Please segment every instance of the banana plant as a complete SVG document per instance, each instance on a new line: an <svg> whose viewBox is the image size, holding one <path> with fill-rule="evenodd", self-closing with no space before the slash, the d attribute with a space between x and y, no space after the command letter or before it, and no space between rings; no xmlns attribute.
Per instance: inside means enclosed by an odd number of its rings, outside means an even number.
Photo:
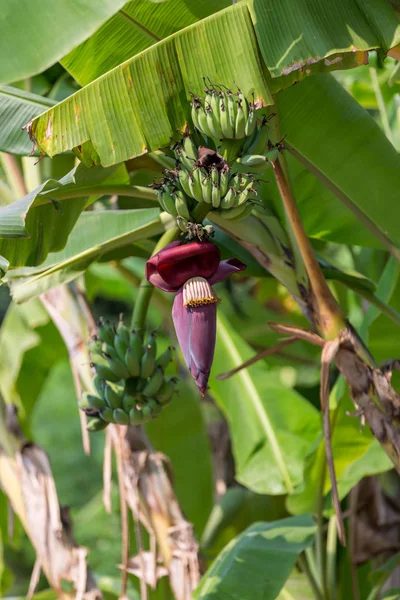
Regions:
<svg viewBox="0 0 400 600"><path fill-rule="evenodd" d="M384 503L398 483L400 445L395 370L400 309L397 296L400 249L398 222L399 156L393 144L397 138L399 89L392 57L398 58L400 31L396 9L385 0L319 2L311 9L306 1L244 0L239 3L143 0L125 3L101 2L95 10L84 2L79 9L60 3L45 10L30 4L17 20L6 1L9 26L0 44L16 47L12 60L0 60L0 157L0 274L13 299L0 333L3 339L0 390L7 403L18 405L25 434L35 435L34 418L62 354L50 353L52 335L62 334L72 373L85 451L91 445L97 461L98 440L105 438L104 495L106 510L111 510L111 447L115 449L119 484L122 559L121 596L171 598L251 597L290 599L301 588L308 599L378 598L397 561L379 571L360 531L360 490L376 475L374 496ZM92 302L121 301L132 317L124 320L114 304L95 326L86 298ZM177 478L172 488L167 468L153 447L170 455ZM9 460L9 426L0 436L0 459ZM76 323L70 324L63 302L73 290ZM212 481L206 431L211 438L215 506L209 517ZM6 552L14 552L2 518L0 526ZM0 556L0 585L7 588L10 578ZM4 470L0 478L14 509L16 504ZM65 593L43 568L58 597ZM39 297L55 326L37 309ZM72 577L76 593L91 593ZM376 554L390 551L391 545L377 544ZM99 588L110 593L99 570ZM39 39L40 52L30 52ZM380 528L370 528L378 541Z"/></svg>

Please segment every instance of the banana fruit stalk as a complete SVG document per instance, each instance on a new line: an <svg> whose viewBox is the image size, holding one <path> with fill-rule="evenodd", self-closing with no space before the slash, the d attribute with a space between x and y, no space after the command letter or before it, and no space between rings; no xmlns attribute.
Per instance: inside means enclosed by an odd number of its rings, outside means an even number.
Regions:
<svg viewBox="0 0 400 600"><path fill-rule="evenodd" d="M166 377L164 372L173 359L172 348L169 348L157 358L157 343L154 333L150 334L144 345L138 332L128 330L121 319L116 327L101 318L98 329L98 336L91 339L88 344L95 373L93 380L94 393L84 392L78 406L91 418L87 425L88 431L98 431L104 429L109 423L138 425L156 418L172 399L176 391L177 378Z"/></svg>

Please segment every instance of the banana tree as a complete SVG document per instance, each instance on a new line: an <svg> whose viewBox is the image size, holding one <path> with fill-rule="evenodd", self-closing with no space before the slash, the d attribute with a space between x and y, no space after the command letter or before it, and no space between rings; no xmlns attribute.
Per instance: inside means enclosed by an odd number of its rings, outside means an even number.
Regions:
<svg viewBox="0 0 400 600"><path fill-rule="evenodd" d="M301 583L306 598L378 598L397 561L378 571L371 557L394 549L390 544L364 552L365 539L358 533L359 487L371 477L399 467L400 442L397 424L400 398L391 382L397 352L399 249L397 192L400 180L397 149L398 86L391 56L397 58L400 36L396 8L384 0L310 3L244 0L239 3L141 0L124 4L101 2L96 11L54 5L42 19L43 9L27 10L13 29L13 40L29 35L11 60L0 64L1 146L4 182L0 188L0 269L13 298L14 321L21 318L20 307L31 307L39 297L68 348L87 451L88 432L106 431L105 475L106 509L110 508L109 493L111 445L116 450L122 532L122 596L128 595L128 572L139 578L141 599L148 597L148 585L159 598L259 597L289 599ZM174 447L174 436L180 437L190 422L178 419L184 403L195 402L202 435L217 421L228 428L234 462L233 473L226 472L230 451L214 440L215 505L210 514L210 468L203 466L203 481L177 480L177 498L151 446L173 454L172 468L189 476L182 466L183 453L191 471L199 457L186 439L179 453ZM113 297L120 288L130 290L124 301L133 304L130 322L100 320L89 341L81 323L92 319L88 306L74 286L75 333L68 327L56 286L66 294L74 281L88 294ZM28 432L31 411L24 408L35 400L22 383L27 376L25 350L13 351L13 329L4 322L0 390L7 403L18 404ZM27 41L39 34L43 50L32 56ZM206 498L199 513L190 494L190 485ZM58 36L46 24L48 17L65 25ZM127 505L134 515L131 536ZM49 56L60 63L40 75L51 63ZM369 92L366 100L355 86ZM162 583L168 574L171 591ZM209 465L209 448L202 459Z"/></svg>

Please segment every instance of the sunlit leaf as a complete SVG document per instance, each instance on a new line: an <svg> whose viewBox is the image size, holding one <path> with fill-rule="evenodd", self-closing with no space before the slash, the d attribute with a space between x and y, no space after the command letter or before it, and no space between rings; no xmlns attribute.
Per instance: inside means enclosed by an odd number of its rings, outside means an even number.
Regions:
<svg viewBox="0 0 400 600"><path fill-rule="evenodd" d="M293 390L278 381L276 375L268 372L268 366L258 363L248 369L242 371L227 380L219 381L212 377L210 381L210 390L227 418L232 436L237 480L257 493L280 494L290 491L301 482L305 458L320 429L319 415L315 408ZM253 354L247 345L232 328L219 310L216 351L212 374L225 372L238 366Z"/></svg>
<svg viewBox="0 0 400 600"><path fill-rule="evenodd" d="M30 120L39 115L50 107L57 103L53 100L12 87L6 86L0 88L0 151L11 153L17 155L28 155L32 153L33 145L29 138L27 132L22 129Z"/></svg>
<svg viewBox="0 0 400 600"><path fill-rule="evenodd" d="M27 267L9 272L8 279L14 299L19 303L40 294L60 284L73 280L82 273L96 260L113 258L112 253L120 249L126 249L123 255L135 255L135 242L161 233L164 229L158 208L152 209L138 209L129 211L96 211L83 213L71 233L64 249L59 252L49 254L46 261L38 267Z"/></svg>
<svg viewBox="0 0 400 600"><path fill-rule="evenodd" d="M256 523L250 527L229 543L217 558L204 576L193 597L199 600L215 600L219 598L225 598L231 600L241 600L248 598L267 600L274 600L289 577L299 553L312 544L316 527L310 515L303 515L299 517L285 519L269 523Z"/></svg>
<svg viewBox="0 0 400 600"><path fill-rule="evenodd" d="M98 191L98 186L108 186L129 183L129 177L124 165L105 169L98 167L91 169L86 169L83 165L79 165L59 181L49 179L32 192L14 203L0 208L0 254L14 267L26 265L34 266L43 262L49 252L59 251L65 246L70 232L80 214L88 204L88 195Z"/></svg>
<svg viewBox="0 0 400 600"><path fill-rule="evenodd" d="M90 0L81 0L75 3L68 0L61 0L45 4L40 0L20 0L17 11L14 0L3 0L2 5L2 17L3 25L0 40L0 84L4 84L29 77L42 71L53 64L73 48L86 39L124 4L124 0L101 0L95 3Z"/></svg>

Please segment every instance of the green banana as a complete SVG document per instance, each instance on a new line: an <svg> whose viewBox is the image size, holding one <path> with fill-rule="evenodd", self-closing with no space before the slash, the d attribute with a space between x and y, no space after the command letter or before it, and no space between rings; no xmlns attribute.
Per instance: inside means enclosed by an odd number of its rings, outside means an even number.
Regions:
<svg viewBox="0 0 400 600"><path fill-rule="evenodd" d="M219 113L219 108L216 114L210 104L206 107L207 123L208 127L211 132L214 139L220 139L224 137L218 117Z"/></svg>
<svg viewBox="0 0 400 600"><path fill-rule="evenodd" d="M118 359L119 360L118 354L114 346L114 345L106 344L105 341L102 345L101 351L101 355L106 356L109 360L110 358L114 359Z"/></svg>
<svg viewBox="0 0 400 600"><path fill-rule="evenodd" d="M199 109L199 110L197 114L198 118L198 129L204 134L208 137L212 138L214 136L209 128L208 123L207 116L203 108Z"/></svg>
<svg viewBox="0 0 400 600"><path fill-rule="evenodd" d="M247 121L248 115L248 106L246 100L240 92L238 95L237 108L237 112L235 126L235 139L242 139L245 135L245 129Z"/></svg>
<svg viewBox="0 0 400 600"><path fill-rule="evenodd" d="M107 427L108 423L102 419L97 417L95 417L88 422L87 425L86 429L90 432L94 432L99 431Z"/></svg>
<svg viewBox="0 0 400 600"><path fill-rule="evenodd" d="M249 111L249 112L246 123L245 130L245 136L247 137L252 135L256 129L257 120L256 113L255 109L254 109L253 105L251 105Z"/></svg>
<svg viewBox="0 0 400 600"><path fill-rule="evenodd" d="M228 219L236 220L242 218L243 218L249 214L252 210L252 206L249 204L243 204L240 206L236 206L232 208L223 211L221 214L224 218L230 220Z"/></svg>
<svg viewBox="0 0 400 600"><path fill-rule="evenodd" d="M197 148L192 139L190 136L185 136L183 140L183 152L186 158L191 159L191 166L193 169L193 163L197 161L198 159L198 152Z"/></svg>
<svg viewBox="0 0 400 600"><path fill-rule="evenodd" d="M173 356L173 348L170 346L157 358L156 363L156 367L160 367L164 369L172 362Z"/></svg>
<svg viewBox="0 0 400 600"><path fill-rule="evenodd" d="M109 365L109 361L99 355L92 355L91 360L92 358L92 363L100 380L112 381L113 382L119 381L122 378L118 376L111 369Z"/></svg>
<svg viewBox="0 0 400 600"><path fill-rule="evenodd" d="M125 394L123 400L123 408L126 413L129 413L131 409L135 406L136 402L136 397L130 394Z"/></svg>
<svg viewBox="0 0 400 600"><path fill-rule="evenodd" d="M134 377L138 377L140 374L140 360L137 355L132 348L128 348L125 355L125 363L129 372L130 376Z"/></svg>
<svg viewBox="0 0 400 600"><path fill-rule="evenodd" d="M177 224L180 229L183 233L187 233L188 229L188 220L180 216L179 215L176 219Z"/></svg>
<svg viewBox="0 0 400 600"><path fill-rule="evenodd" d="M142 409L143 422L145 423L153 419L151 407L147 405L145 405Z"/></svg>
<svg viewBox="0 0 400 600"><path fill-rule="evenodd" d="M112 423L114 422L113 411L111 408L106 408L101 411L100 416L102 419L108 423Z"/></svg>
<svg viewBox="0 0 400 600"><path fill-rule="evenodd" d="M229 169L222 169L220 173L219 179L220 191L221 198L223 198L227 192L229 187L230 174Z"/></svg>
<svg viewBox="0 0 400 600"><path fill-rule="evenodd" d="M224 197L222 198L220 206L221 208L226 209L232 208L235 202L235 199L238 193L232 185L228 190Z"/></svg>
<svg viewBox="0 0 400 600"><path fill-rule="evenodd" d="M164 188L162 192L161 191L162 204L165 210L170 214L175 217L178 215L177 208L176 210L174 198L170 192L169 190Z"/></svg>
<svg viewBox="0 0 400 600"><path fill-rule="evenodd" d="M259 165L264 163L265 164L267 160L266 156L262 155L252 154L248 154L241 157L237 158L237 162L242 165L247 166L252 166Z"/></svg>
<svg viewBox="0 0 400 600"><path fill-rule="evenodd" d="M151 376L155 368L155 359L150 348L147 347L141 361L141 371L140 375L144 380Z"/></svg>
<svg viewBox="0 0 400 600"><path fill-rule="evenodd" d="M143 346L141 337L138 331L133 330L130 334L130 337L129 346L139 361L140 361L143 354Z"/></svg>
<svg viewBox="0 0 400 600"><path fill-rule="evenodd" d="M192 106L191 111L191 115L194 127L198 129L200 129L198 117L198 110L202 110L201 103L199 99L195 97L192 97L191 106Z"/></svg>
<svg viewBox="0 0 400 600"><path fill-rule="evenodd" d="M151 353L154 359L156 359L157 353L157 345L156 336L155 332L151 332L149 335L145 345L146 349Z"/></svg>
<svg viewBox="0 0 400 600"><path fill-rule="evenodd" d="M153 398L149 400L147 405L150 409L152 418L156 418L160 414L162 410L162 406L158 403L156 399Z"/></svg>
<svg viewBox="0 0 400 600"><path fill-rule="evenodd" d="M195 198L197 202L203 202L202 188L200 178L200 170L196 167L189 176L189 183L190 195Z"/></svg>
<svg viewBox="0 0 400 600"><path fill-rule="evenodd" d="M234 129L231 124L229 112L227 104L227 99L225 94L222 91L220 94L220 103L219 107L221 128L224 138L233 139L234 137Z"/></svg>
<svg viewBox="0 0 400 600"><path fill-rule="evenodd" d="M129 330L128 333L128 340L127 342L119 336L118 332L114 339L114 345L117 355L120 360L125 360L126 351L127 351L129 344Z"/></svg>
<svg viewBox="0 0 400 600"><path fill-rule="evenodd" d="M98 375L96 374L93 378L93 385L95 389L95 390L100 397L104 398L104 391L105 385L104 381L100 379Z"/></svg>
<svg viewBox="0 0 400 600"><path fill-rule="evenodd" d="M93 338L91 338L87 344L87 346L88 350L92 353L99 353L101 352L102 342L97 336L93 336Z"/></svg>
<svg viewBox="0 0 400 600"><path fill-rule="evenodd" d="M220 193L219 180L219 172L217 168L212 166L211 171L211 175L212 191L211 195L212 201L212 205L214 208L218 208L220 204L221 197Z"/></svg>
<svg viewBox="0 0 400 600"><path fill-rule="evenodd" d="M124 324L122 315L121 313L116 333L128 346L129 342L129 339L130 335L129 330Z"/></svg>
<svg viewBox="0 0 400 600"><path fill-rule="evenodd" d="M100 317L98 329L99 336L102 341L107 343L111 345L113 345L115 333L113 328L109 322L104 320L102 317Z"/></svg>
<svg viewBox="0 0 400 600"><path fill-rule="evenodd" d="M212 200L212 184L211 177L207 174L202 181L202 183L203 201L208 204L211 204Z"/></svg>
<svg viewBox="0 0 400 600"><path fill-rule="evenodd" d="M229 121L234 133L232 137L235 137L236 126L237 108L237 102L233 94L229 89L226 96L227 98L227 108L229 116Z"/></svg>
<svg viewBox="0 0 400 600"><path fill-rule="evenodd" d="M251 153L250 149L255 142L260 132L260 128L255 127L252 134L248 135L245 140L242 150L242 154L247 154Z"/></svg>
<svg viewBox="0 0 400 600"><path fill-rule="evenodd" d="M191 218L186 197L183 192L179 191L174 192L175 203L175 207L178 214L180 216L186 219L190 219Z"/></svg>
<svg viewBox="0 0 400 600"><path fill-rule="evenodd" d="M109 367L115 374L120 379L125 379L129 378L130 374L125 364L118 358L110 358L106 359L108 360Z"/></svg>
<svg viewBox="0 0 400 600"><path fill-rule="evenodd" d="M173 378L165 381L157 393L156 398L157 402L162 405L165 405L170 402L174 393L176 389L176 378Z"/></svg>
<svg viewBox="0 0 400 600"><path fill-rule="evenodd" d="M243 149L246 154L254 155L263 154L267 148L269 136L269 129L268 125L264 121L262 125L256 130L257 132L254 141L246 148L246 143Z"/></svg>
<svg viewBox="0 0 400 600"><path fill-rule="evenodd" d="M115 409L113 412L113 417L116 423L122 425L128 425L129 423L129 416L125 413L123 409Z"/></svg>
<svg viewBox="0 0 400 600"><path fill-rule="evenodd" d="M142 423L143 423L143 416L142 411L135 408L132 408L129 413L129 420L131 425L138 425Z"/></svg>
<svg viewBox="0 0 400 600"><path fill-rule="evenodd" d="M105 399L108 406L112 409L121 408L122 406L123 395L124 391L121 386L113 386L110 383L105 386Z"/></svg>
<svg viewBox="0 0 400 600"><path fill-rule="evenodd" d="M189 172L185 169L180 169L179 172L179 182L182 189L185 194L189 196L192 196L191 190L189 182L190 176Z"/></svg>
<svg viewBox="0 0 400 600"><path fill-rule="evenodd" d="M164 380L164 375L162 367L157 367L154 372L150 379L143 390L143 395L147 397L151 397L155 395L160 388Z"/></svg>

